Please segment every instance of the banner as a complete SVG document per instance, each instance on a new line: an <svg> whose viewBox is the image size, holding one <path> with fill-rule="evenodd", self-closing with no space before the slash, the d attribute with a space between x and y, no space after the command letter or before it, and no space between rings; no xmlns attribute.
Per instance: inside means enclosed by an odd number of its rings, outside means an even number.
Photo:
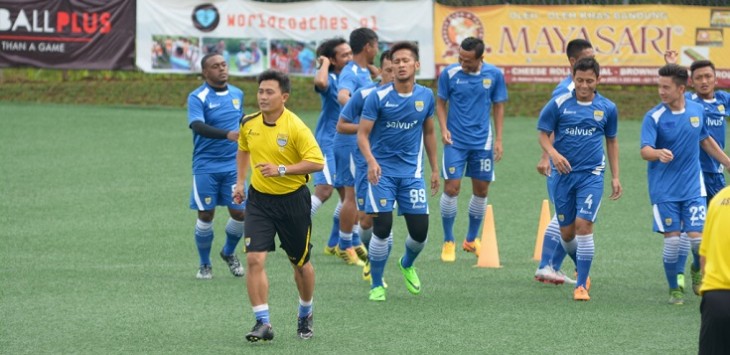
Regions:
<svg viewBox="0 0 730 355"><path fill-rule="evenodd" d="M0 67L19 66L31 66L45 68L68 69L134 69L135 1L119 0L88 0L70 1L48 0L0 0Z"/></svg>
<svg viewBox="0 0 730 355"><path fill-rule="evenodd" d="M564 48L571 39L585 38L593 44L597 59L602 67L602 82L613 84L654 84L657 79L657 69L664 65L663 53L671 49L680 52L680 65L689 66L694 60L711 59L716 66L719 85L730 88L730 45L724 42L730 26L730 8L716 8L688 6L645 5L625 6L518 6L510 5L455 8L435 4L434 42L437 68L441 68L457 61L459 44L464 37L473 36L484 38L486 46L485 61L503 68L507 82L559 82L571 72Z"/></svg>
<svg viewBox="0 0 730 355"><path fill-rule="evenodd" d="M222 0L205 2L192 0L137 0L137 49L136 64L143 71L157 73L177 73L200 72L200 59L205 53L220 52L228 62L231 75L255 75L269 68L276 68L294 75L313 75L315 71L316 47L322 40L338 36L348 39L351 31L360 27L372 28L378 34L381 51L396 41L405 40L415 41L419 44L421 67L418 78L433 78L435 74L433 43L433 8L431 0L342 2L338 1L311 1L287 3L267 3L239 0Z"/></svg>

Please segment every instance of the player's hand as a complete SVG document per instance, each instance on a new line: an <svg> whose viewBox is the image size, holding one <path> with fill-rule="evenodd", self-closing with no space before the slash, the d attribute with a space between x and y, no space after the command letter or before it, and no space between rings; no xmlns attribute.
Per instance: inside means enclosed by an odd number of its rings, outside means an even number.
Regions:
<svg viewBox="0 0 730 355"><path fill-rule="evenodd" d="M567 174L571 172L572 168L570 165L569 161L563 156L559 153L556 152L551 158L553 164L557 170L560 174Z"/></svg>
<svg viewBox="0 0 730 355"><path fill-rule="evenodd" d="M319 69L324 66L324 67L328 69L330 64L329 58L328 58L325 56L319 56L317 59L317 69Z"/></svg>
<svg viewBox="0 0 730 355"><path fill-rule="evenodd" d="M610 195L610 199L612 200L616 200L620 198L621 197L623 192L621 184L618 178L613 178L611 182L612 188L612 194Z"/></svg>
<svg viewBox="0 0 730 355"><path fill-rule="evenodd" d="M441 136L443 145L449 145L453 144L453 142L451 138L451 134L449 130L443 130Z"/></svg>
<svg viewBox="0 0 730 355"><path fill-rule="evenodd" d="M432 197L436 195L439 191L440 187L440 177L438 172L434 170L431 174L431 182L430 180L431 186L431 195Z"/></svg>
<svg viewBox="0 0 730 355"><path fill-rule="evenodd" d="M494 145L493 157L495 162L499 162L502 158L503 154L503 148L501 139L497 139L499 140L495 140Z"/></svg>
<svg viewBox="0 0 730 355"><path fill-rule="evenodd" d="M259 170L264 177L279 177L280 175L278 171L278 166L271 163L265 162L267 163L259 163L255 165L255 168L259 169Z"/></svg>
<svg viewBox="0 0 730 355"><path fill-rule="evenodd" d="M239 131L228 131L228 132L226 135L227 140L235 142L237 142L239 138Z"/></svg>
<svg viewBox="0 0 730 355"><path fill-rule="evenodd" d="M665 63L670 64L677 64L678 60L678 52L674 50L669 50L664 53L664 57Z"/></svg>
<svg viewBox="0 0 730 355"><path fill-rule="evenodd" d="M658 159L663 163L668 163L672 161L673 159L673 154L670 150L666 149L659 149L658 152Z"/></svg>
<svg viewBox="0 0 730 355"><path fill-rule="evenodd" d="M539 174L550 177L551 169L549 161L549 157L545 154L543 154L538 162L537 166L536 168Z"/></svg>
<svg viewBox="0 0 730 355"><path fill-rule="evenodd" d="M373 160L372 162L368 162L368 180L371 184L376 185L377 185L382 174L381 169L377 161Z"/></svg>
<svg viewBox="0 0 730 355"><path fill-rule="evenodd" d="M234 189L232 193L232 195L233 199L236 204L240 204L244 202L246 198L246 195L243 184L237 184Z"/></svg>

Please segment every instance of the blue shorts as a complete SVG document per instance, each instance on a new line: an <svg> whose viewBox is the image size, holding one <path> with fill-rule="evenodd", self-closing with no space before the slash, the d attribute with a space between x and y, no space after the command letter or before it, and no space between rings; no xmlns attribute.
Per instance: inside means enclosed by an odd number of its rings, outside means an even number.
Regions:
<svg viewBox="0 0 730 355"><path fill-rule="evenodd" d="M711 199L724 188L726 184L725 179L723 173L713 173L703 172L703 178L705 185L707 196L706 200L708 205Z"/></svg>
<svg viewBox="0 0 730 355"><path fill-rule="evenodd" d="M442 161L442 177L446 179L459 179L464 175L476 179L486 181L494 181L494 173L493 154L492 150L474 149L461 149L453 147L453 145L445 145L443 150Z"/></svg>
<svg viewBox="0 0 730 355"><path fill-rule="evenodd" d="M336 174L336 163L334 154L332 150L327 151L323 151L324 161L324 167L322 171L317 172L313 173L313 182L315 186L320 185L330 185L336 187L341 187L335 184Z"/></svg>
<svg viewBox="0 0 730 355"><path fill-rule="evenodd" d="M549 185L559 224L562 227L573 224L578 217L588 221L595 222L602 198L604 184L602 175L596 175L588 171L574 172L563 175L556 174L548 180Z"/></svg>
<svg viewBox="0 0 730 355"><path fill-rule="evenodd" d="M360 211L366 211L365 206L365 202L367 197L368 191L368 187L369 183L367 179L367 167L357 166L355 174L355 185L354 185L356 200L357 209Z"/></svg>
<svg viewBox="0 0 730 355"><path fill-rule="evenodd" d="M705 197L699 197L689 200L674 202L666 202L653 205L653 215L654 217L653 230L660 233L679 232L702 232L706 215L706 201Z"/></svg>
<svg viewBox="0 0 730 355"><path fill-rule="evenodd" d="M349 187L353 187L355 184L355 164L353 154L354 147L350 146L340 146L335 149L334 153L336 170L335 177L335 186L342 187L344 186Z"/></svg>
<svg viewBox="0 0 730 355"><path fill-rule="evenodd" d="M429 214L428 201L425 186L425 181L421 178L414 178L392 177L382 176L377 185L368 184L368 192L365 204L365 210L368 214L393 211L395 202L398 201L398 215L409 214Z"/></svg>
<svg viewBox="0 0 730 355"><path fill-rule="evenodd" d="M190 208L200 211L205 211L214 210L216 206L226 206L232 209L243 210L245 207L245 201L241 204L237 204L233 202L232 193L235 187L237 179L237 171L206 174L199 174L193 175L193 185L190 198Z"/></svg>

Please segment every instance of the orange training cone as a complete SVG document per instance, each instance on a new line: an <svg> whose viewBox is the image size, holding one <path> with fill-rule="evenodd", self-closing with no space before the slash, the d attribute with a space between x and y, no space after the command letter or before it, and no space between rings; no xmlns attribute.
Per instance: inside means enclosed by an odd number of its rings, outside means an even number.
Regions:
<svg viewBox="0 0 730 355"><path fill-rule="evenodd" d="M500 268L499 256L496 235L493 212L492 205L487 205L484 221L484 224L481 237L481 246L480 253L476 267L493 268Z"/></svg>
<svg viewBox="0 0 730 355"><path fill-rule="evenodd" d="M542 205L538 226L536 239L533 257L533 260L540 261L541 259L542 249L544 234L550 222L551 218L550 209L548 200L543 200Z"/></svg>

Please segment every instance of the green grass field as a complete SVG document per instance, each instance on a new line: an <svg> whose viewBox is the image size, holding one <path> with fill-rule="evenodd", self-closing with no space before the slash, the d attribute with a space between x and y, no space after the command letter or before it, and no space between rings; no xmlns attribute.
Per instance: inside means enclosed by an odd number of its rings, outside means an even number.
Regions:
<svg viewBox="0 0 730 355"><path fill-rule="evenodd" d="M297 296L290 267L283 251L270 254L267 264L271 287L269 301L276 338L269 344L248 344L243 336L254 323L243 280L232 277L220 257L213 257L214 279L207 282L196 281L197 255L193 239L195 213L188 208L192 143L185 110L0 103L3 126L0 130L0 264L0 353L400 353L546 353L687 354L696 352L699 326L699 298L690 293L684 306L670 306L661 261L661 238L651 232L651 215L646 186L645 164L638 155L639 121L623 121L619 124L623 197L618 201L604 200L596 228L596 254L591 275L594 283L589 303L574 303L571 286L548 286L532 281L537 262L531 260L541 203L546 197L545 180L534 171L539 152L533 118L509 118L504 129L505 157L496 167L497 180L491 185L489 203L493 205L502 269L474 269L475 257L459 251L455 264L444 264L439 259L442 234L437 195L431 199L430 242L416 263L425 291L419 296L409 295L395 262L403 250L406 223L400 218L395 221L395 250L387 267L388 301L379 305L367 301L368 284L360 279L360 270L321 253L330 229L334 201L327 202L314 220L314 249L312 260L318 276L315 297L315 338L302 342L295 337ZM466 230L469 183L464 183L456 229L459 240ZM219 209L213 250L215 255L224 242L225 209ZM312 126L316 113L301 115ZM564 269L570 271L573 263L566 261Z"/></svg>

